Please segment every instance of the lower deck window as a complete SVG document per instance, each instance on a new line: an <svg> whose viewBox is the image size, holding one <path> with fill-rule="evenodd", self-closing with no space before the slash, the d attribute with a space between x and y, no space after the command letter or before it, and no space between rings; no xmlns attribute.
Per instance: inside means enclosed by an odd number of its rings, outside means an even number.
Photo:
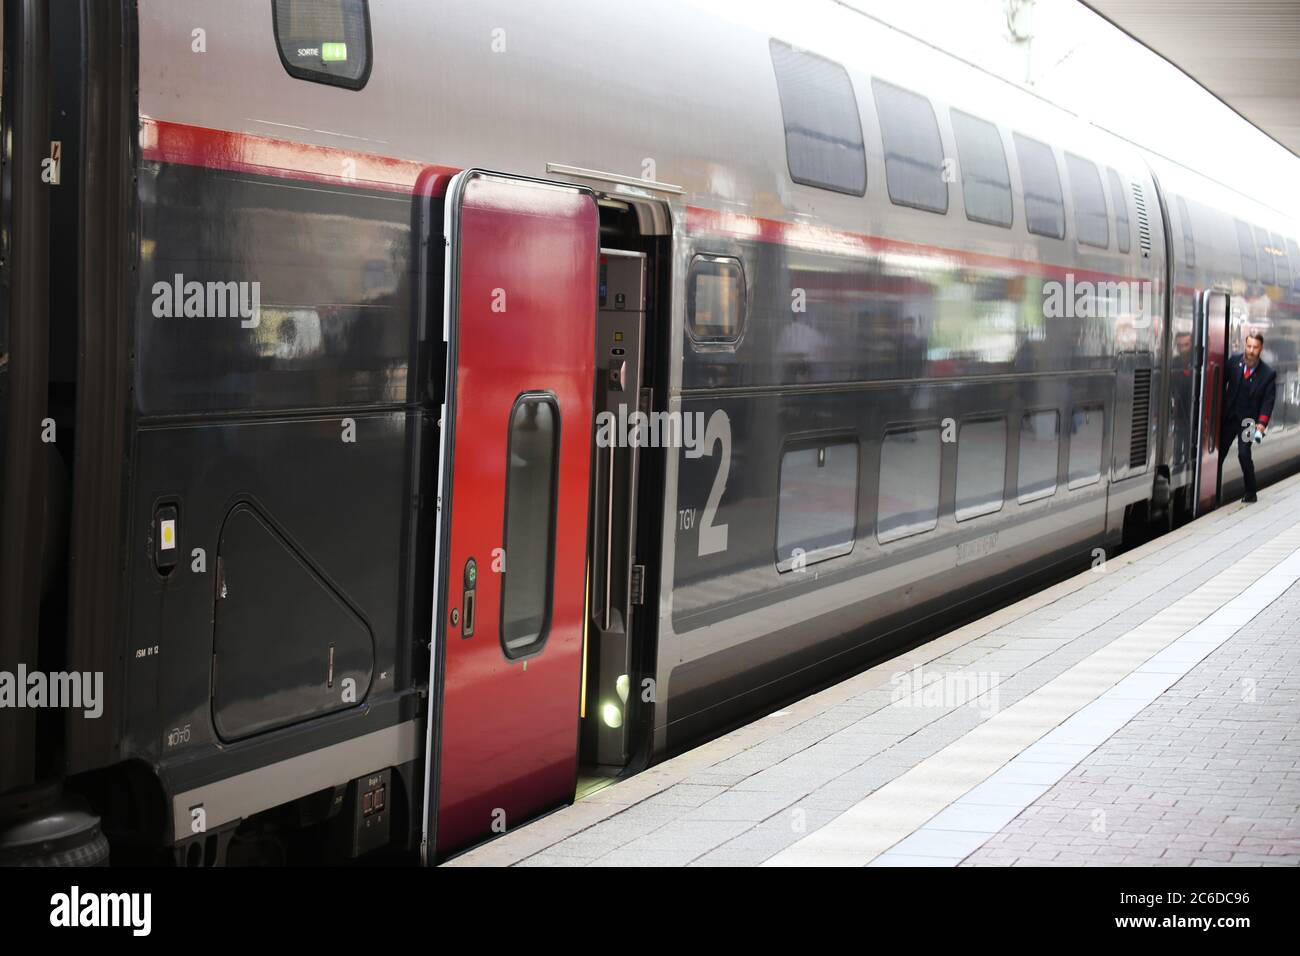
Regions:
<svg viewBox="0 0 1300 956"><path fill-rule="evenodd" d="M1059 432L1059 412L1054 409L1026 413L1021 419L1019 461L1018 500L1023 503L1051 496L1055 493L1057 485Z"/></svg>
<svg viewBox="0 0 1300 956"><path fill-rule="evenodd" d="M1006 470L1007 427L1004 418L963 423L959 433L955 517L958 522L999 511L1003 504Z"/></svg>
<svg viewBox="0 0 1300 956"><path fill-rule="evenodd" d="M781 573L852 552L856 535L859 447L857 441L843 441L788 450L782 455L777 535L777 568Z"/></svg>
<svg viewBox="0 0 1300 956"><path fill-rule="evenodd" d="M1077 407L1072 414L1069 457L1068 487L1072 489L1100 482L1103 435L1103 406L1098 404Z"/></svg>
<svg viewBox="0 0 1300 956"><path fill-rule="evenodd" d="M941 460L941 441L938 427L894 431L886 434L881 445L877 537L881 544L931 530L937 526Z"/></svg>

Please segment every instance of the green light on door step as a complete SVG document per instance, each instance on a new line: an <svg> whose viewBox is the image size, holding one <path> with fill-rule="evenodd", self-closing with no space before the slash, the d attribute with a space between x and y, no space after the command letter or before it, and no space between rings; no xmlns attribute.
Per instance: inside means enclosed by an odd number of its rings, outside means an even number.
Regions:
<svg viewBox="0 0 1300 956"><path fill-rule="evenodd" d="M340 42L327 42L321 44L321 60L327 62L347 61L347 47L346 43Z"/></svg>

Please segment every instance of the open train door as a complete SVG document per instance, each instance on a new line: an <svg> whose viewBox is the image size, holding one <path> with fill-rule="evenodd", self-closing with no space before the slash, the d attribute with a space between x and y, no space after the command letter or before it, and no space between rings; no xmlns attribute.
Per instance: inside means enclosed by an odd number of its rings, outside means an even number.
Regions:
<svg viewBox="0 0 1300 956"><path fill-rule="evenodd" d="M1221 476L1220 442L1222 435L1221 415L1222 411L1228 330L1230 297L1225 291L1211 290L1201 294L1198 301L1197 347L1195 355L1198 361L1198 407L1200 412L1197 424L1197 490L1193 515L1199 515L1214 509L1219 503Z"/></svg>
<svg viewBox="0 0 1300 956"><path fill-rule="evenodd" d="M423 844L422 855L427 864L574 798L576 783L585 615L599 220L594 194L580 187L469 170L452 179L445 204L447 382L441 442Z"/></svg>

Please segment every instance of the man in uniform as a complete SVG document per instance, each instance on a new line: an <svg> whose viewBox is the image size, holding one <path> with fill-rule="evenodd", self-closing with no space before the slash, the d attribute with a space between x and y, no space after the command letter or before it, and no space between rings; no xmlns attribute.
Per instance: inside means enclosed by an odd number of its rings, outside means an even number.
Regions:
<svg viewBox="0 0 1300 956"><path fill-rule="evenodd" d="M1220 456L1225 456L1235 433L1237 439L1238 456L1245 484L1244 502L1251 503L1257 501L1257 485L1251 453L1252 444L1261 441L1274 406L1276 385L1274 369L1261 360L1263 337L1257 330L1247 336L1244 352L1231 356L1227 363L1223 420L1223 439L1220 445Z"/></svg>

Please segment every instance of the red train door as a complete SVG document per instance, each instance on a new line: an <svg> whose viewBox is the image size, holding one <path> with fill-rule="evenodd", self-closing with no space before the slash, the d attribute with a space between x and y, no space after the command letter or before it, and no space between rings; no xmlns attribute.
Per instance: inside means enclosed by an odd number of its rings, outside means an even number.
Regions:
<svg viewBox="0 0 1300 956"><path fill-rule="evenodd" d="M584 188L469 170L451 180L446 203L446 327L448 379L442 433L426 786L424 857L427 863L573 799L576 781L586 588L599 220L594 194Z"/></svg>
<svg viewBox="0 0 1300 956"><path fill-rule="evenodd" d="M1222 437L1221 415L1223 399L1229 308L1229 295L1219 291L1207 291L1200 296L1200 323L1199 327L1200 361L1200 382L1198 434L1197 495L1195 514L1199 515L1215 508L1219 502L1220 479L1220 444Z"/></svg>

